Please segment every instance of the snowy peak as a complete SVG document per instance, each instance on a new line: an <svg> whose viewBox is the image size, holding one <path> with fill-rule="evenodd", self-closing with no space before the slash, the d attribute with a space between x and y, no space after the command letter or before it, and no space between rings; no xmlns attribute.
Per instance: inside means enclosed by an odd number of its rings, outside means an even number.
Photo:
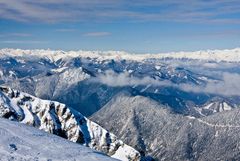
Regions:
<svg viewBox="0 0 240 161"><path fill-rule="evenodd" d="M21 122L38 128L47 132L52 133L65 138L73 142L76 142L84 145L96 150L103 152L108 155L121 160L140 160L140 154L136 150L125 144L120 140L117 139L117 137L101 127L97 124L91 121L78 112L70 108L65 105L58 102L43 100L22 92L5 87L0 87L0 117L2 117Z"/></svg>
<svg viewBox="0 0 240 161"><path fill-rule="evenodd" d="M194 108L199 115L200 117L207 116L211 115L215 113L219 113L221 112L233 110L233 109L238 108L238 105L227 102L223 100L210 100L212 101L208 102L205 104L199 107L194 107Z"/></svg>
<svg viewBox="0 0 240 161"><path fill-rule="evenodd" d="M240 48L234 48L236 49L216 50L210 50L190 52L173 52L169 53L149 54L137 54L129 53L121 51L81 51L83 50L77 51L71 51L51 50L32 50L10 49L1 49L0 52L1 57L7 56L16 57L23 57L21 56L28 57L35 56L39 57L46 58L53 62L56 62L60 60L82 57L89 58L95 58L99 60L112 60L110 59L117 60L123 60L121 59L140 61L150 59L189 59L193 60L214 61L219 62L223 61L228 62L240 62Z"/></svg>

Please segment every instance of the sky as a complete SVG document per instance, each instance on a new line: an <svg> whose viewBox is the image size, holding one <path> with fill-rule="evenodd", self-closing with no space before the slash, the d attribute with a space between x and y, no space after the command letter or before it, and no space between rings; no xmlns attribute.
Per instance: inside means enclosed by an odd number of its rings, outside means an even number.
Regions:
<svg viewBox="0 0 240 161"><path fill-rule="evenodd" d="M0 48L42 49L77 50L118 50L137 53L153 53L179 51L189 51L213 49L228 49L240 47L240 0L134 0L32 0L0 0Z"/></svg>

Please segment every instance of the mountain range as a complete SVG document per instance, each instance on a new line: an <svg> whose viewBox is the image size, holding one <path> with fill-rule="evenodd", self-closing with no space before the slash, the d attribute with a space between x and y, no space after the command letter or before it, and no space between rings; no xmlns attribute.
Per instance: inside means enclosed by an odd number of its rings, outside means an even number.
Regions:
<svg viewBox="0 0 240 161"><path fill-rule="evenodd" d="M23 103L19 105L21 108L6 116L8 118L32 125L44 130L58 135L101 151L111 156L117 151L115 147L128 146L132 152L124 155L139 159L148 159L153 158L157 160L217 160L233 159L238 160L239 156L238 146L239 142L238 130L239 126L238 112L240 104L240 88L239 84L240 78L240 48L228 50L214 50L191 52L165 53L159 54L135 54L118 51L68 51L5 49L0 49L0 81L2 92L6 91L12 91L13 97L7 92L3 95L10 100L15 99ZM69 110L69 118L74 117L74 122L83 122L83 125L76 123L74 127L78 129L90 128L91 133L98 138L90 137L84 133L66 134L68 128L72 128L65 122L60 126L57 122L65 113L58 108ZM107 144L107 149L102 146L101 138L108 134L112 144L114 142L113 151ZM47 103L40 103L45 112L40 112L36 105L36 100L52 100ZM40 121L46 118L46 113L51 116L51 121ZM97 133L93 128L100 128L103 132ZM35 114L24 117L30 111ZM39 115L36 120L34 115ZM29 110L31 106L35 107ZM56 112L48 112L52 110Z"/></svg>

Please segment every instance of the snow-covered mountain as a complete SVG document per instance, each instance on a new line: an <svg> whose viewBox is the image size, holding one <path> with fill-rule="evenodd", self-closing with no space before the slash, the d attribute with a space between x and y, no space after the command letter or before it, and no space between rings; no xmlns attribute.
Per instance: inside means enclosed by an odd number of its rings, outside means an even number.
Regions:
<svg viewBox="0 0 240 161"><path fill-rule="evenodd" d="M0 133L1 137L0 142L0 161L19 161L42 160L65 160L72 161L76 160L81 161L115 161L118 159L114 159L107 156L84 146L68 141L60 137L55 136L26 125L0 118Z"/></svg>
<svg viewBox="0 0 240 161"><path fill-rule="evenodd" d="M151 54L147 55L133 55L123 52L72 51L66 52L62 51L38 50L2 49L0 52L0 83L41 98L62 102L87 116L89 116L100 109L115 95L123 91L130 91L134 95L136 94L150 97L175 109L182 112L187 110L187 104L197 107L204 105L211 99L215 97L222 97L235 104L239 104L239 99L225 98L237 93L238 87L235 91L229 90L225 90L224 81L229 77L223 78L218 72L240 73L240 68L238 64L238 49L218 51L207 51L202 53L210 54L211 59L205 58L200 54L199 59L193 60L190 54L185 53L186 58L178 59L178 53L172 55L171 59L166 59L159 56ZM225 52L231 55L226 58L231 58L231 60L226 59L216 60L211 60L219 57L213 55L222 55L226 56ZM218 90L219 86L223 89ZM231 63L232 58L235 61Z"/></svg>
<svg viewBox="0 0 240 161"><path fill-rule="evenodd" d="M20 57L25 56L29 57L30 56L36 56L44 58L47 58L53 62L54 62L65 59L76 58L80 57L89 58L94 58L99 60L100 61L108 59L110 60L113 59L121 59L130 60L141 61L149 59L166 59L170 58L177 59L187 59L200 60L215 61L219 62L223 61L230 62L240 62L240 48L234 48L236 49L216 50L197 51L193 52L174 52L170 53L150 54L137 54L129 53L121 51L81 51L83 50L77 51L70 51L66 52L61 50L52 51L54 50L32 50L10 49L1 49L0 51L0 55L3 56Z"/></svg>
<svg viewBox="0 0 240 161"><path fill-rule="evenodd" d="M185 143L191 142L192 138L185 135L183 141L185 147L181 147L181 153L167 153L168 150L172 152L178 148L178 146L169 146L168 135L173 135L176 139L175 131L170 129L186 127L193 122L201 121L215 116L224 117L228 112L237 111L240 106L240 88L239 84L240 80L240 48L228 50L219 50L154 54L134 54L117 51L108 51L104 52L96 51L64 51L40 50L0 49L0 84L31 94L31 98L38 98L61 102L71 109L71 116L79 112L95 121L106 129L111 130L120 138L140 152L142 156L149 155L159 159L166 157L173 160L180 156L186 159L185 155L193 154ZM38 125L41 120L37 121L32 118L34 116L20 120ZM82 142L87 145L104 150L91 142L87 142L85 137ZM64 136L59 128L51 128L52 132L57 133ZM174 121L162 126L161 120L169 121L168 116ZM53 103L53 109L58 110L58 103ZM111 156L110 148L105 151ZM91 125L86 121L87 127L95 127ZM70 135L73 140L79 137ZM162 145L166 149L160 152ZM167 133L161 131L164 127ZM164 138L155 136L155 135L162 136L163 133ZM81 128L81 125L77 125L76 128ZM181 138L178 143L182 145ZM82 116L83 120L89 120ZM206 134L210 128L206 128ZM205 147L198 145L200 149ZM200 134L193 129L194 133ZM194 158L190 155L189 160ZM192 121L185 121L194 118ZM51 118L57 114L55 112ZM153 117L155 122L151 122ZM44 121L43 128L46 124ZM67 123L65 127L69 127ZM173 119L175 117L180 119ZM154 125L156 123L160 125ZM229 135L229 133L223 133Z"/></svg>
<svg viewBox="0 0 240 161"><path fill-rule="evenodd" d="M214 113L218 113L220 112L234 110L232 109L238 108L240 107L239 105L230 103L231 102L226 102L223 100L214 99L210 101L199 107L196 107L192 109L195 110L193 115L197 117L202 117L214 114Z"/></svg>
<svg viewBox="0 0 240 161"><path fill-rule="evenodd" d="M141 96L131 96L124 93L115 97L100 110L94 114L91 118L107 129L112 131L125 142L142 152L160 160L166 161L173 160L192 160L196 161L209 160L239 160L240 156L239 150L240 146L240 108L213 113L215 114L198 118L192 116L176 113L167 107L149 98Z"/></svg>
<svg viewBox="0 0 240 161"><path fill-rule="evenodd" d="M82 115L78 112L70 108L63 104L57 102L45 100L40 99L25 93L20 92L6 87L0 87L0 117L6 118L26 124L31 125L45 131L60 136L69 140L73 142L79 143L91 148L102 152L108 155L121 160L130 160L134 161L140 160L140 154L136 150L125 144L114 135L97 124L91 121Z"/></svg>

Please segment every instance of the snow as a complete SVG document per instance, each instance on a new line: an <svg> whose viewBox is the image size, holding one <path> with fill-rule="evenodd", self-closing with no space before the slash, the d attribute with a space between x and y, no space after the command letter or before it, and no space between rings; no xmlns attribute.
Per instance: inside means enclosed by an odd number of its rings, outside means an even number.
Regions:
<svg viewBox="0 0 240 161"><path fill-rule="evenodd" d="M191 52L173 52L169 53L149 54L139 54L129 53L121 51L81 51L83 50L77 51L70 51L66 52L58 50L32 50L10 49L1 49L0 52L0 57L9 56L16 57L23 56L27 57L32 56L36 56L46 58L53 62L55 62L58 60L63 59L68 59L80 57L91 58L95 58L100 62L103 60L110 60L112 59L117 60L122 59L129 60L142 61L148 59L164 59L168 58L177 59L186 59L201 60L209 62L209 61L222 62L220 61L233 62L240 62L240 48L234 48L236 49L214 50L199 51Z"/></svg>
<svg viewBox="0 0 240 161"><path fill-rule="evenodd" d="M16 76L15 72L13 71L9 71L10 77L12 77Z"/></svg>
<svg viewBox="0 0 240 161"><path fill-rule="evenodd" d="M58 102L46 100L42 100L36 97L30 95L26 93L17 91L6 87L0 87L0 116L15 120L25 124L31 125L49 133L60 134L62 133L67 139L73 142L77 142L89 147L95 150L98 150L116 158L122 160L139 160L140 156L139 152L129 146L125 144L114 135L97 124L91 121L85 117L80 113L70 108L65 105ZM119 156L118 153L124 153L125 153ZM124 147L123 151L121 147Z"/></svg>
<svg viewBox="0 0 240 161"><path fill-rule="evenodd" d="M127 161L131 158L134 157L135 153L134 155L134 151L132 151L132 150L129 146L123 145L121 146L120 146L118 151L113 155L111 156L114 158L124 158L121 160L125 161ZM128 151L132 152L130 154L131 157L127 158L125 156L126 152L130 152Z"/></svg>
<svg viewBox="0 0 240 161"><path fill-rule="evenodd" d="M17 161L38 160L68 160L91 161L111 161L116 160L98 152L91 150L91 149L75 143L73 143L67 140L54 135L49 134L29 126L15 122L0 118L0 137L1 135L0 144L0 161L11 160Z"/></svg>
<svg viewBox="0 0 240 161"><path fill-rule="evenodd" d="M67 72L62 73L60 76L61 79L59 79L64 81L61 83L71 82L71 84L78 83L78 82L86 79L90 77L87 73L85 73L81 67L80 68L68 70L65 71Z"/></svg>
<svg viewBox="0 0 240 161"><path fill-rule="evenodd" d="M161 68L161 66L155 66L155 69L160 70Z"/></svg>
<svg viewBox="0 0 240 161"><path fill-rule="evenodd" d="M150 86L151 88L151 84L148 84L147 86L140 91L142 93L148 89Z"/></svg>
<svg viewBox="0 0 240 161"><path fill-rule="evenodd" d="M60 67L62 68L52 69L50 70L53 72L60 73L69 67Z"/></svg>
<svg viewBox="0 0 240 161"><path fill-rule="evenodd" d="M208 105L203 107L203 109L209 109L212 105L213 107L213 103L209 103Z"/></svg>
<svg viewBox="0 0 240 161"><path fill-rule="evenodd" d="M0 70L0 78L3 77L4 74L2 70Z"/></svg>
<svg viewBox="0 0 240 161"><path fill-rule="evenodd" d="M223 102L223 107L225 111L230 110L233 108L230 106L225 102Z"/></svg>
<svg viewBox="0 0 240 161"><path fill-rule="evenodd" d="M222 102L221 104L220 102L219 108L219 112L226 111L228 111L232 109L232 108L228 103L224 102Z"/></svg>

